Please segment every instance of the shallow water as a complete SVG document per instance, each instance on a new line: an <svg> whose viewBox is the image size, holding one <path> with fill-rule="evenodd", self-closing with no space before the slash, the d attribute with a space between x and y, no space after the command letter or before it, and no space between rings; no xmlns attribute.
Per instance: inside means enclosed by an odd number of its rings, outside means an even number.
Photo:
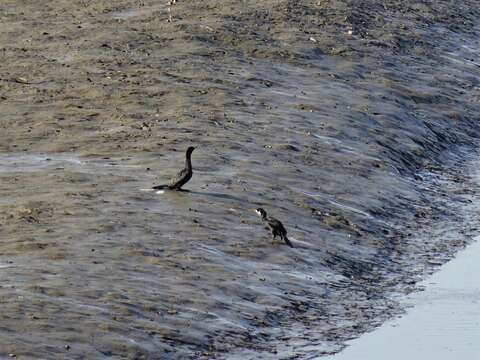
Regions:
<svg viewBox="0 0 480 360"><path fill-rule="evenodd" d="M83 162L78 157L66 154L57 154L53 155L39 154L20 154L4 153L0 155L0 172L4 173L19 172L17 173L30 172L40 172L53 170L57 168L72 167L78 168L82 166Z"/></svg>
<svg viewBox="0 0 480 360"><path fill-rule="evenodd" d="M476 242L458 254L456 258L443 266L441 270L420 284L425 290L401 300L401 305L407 308L406 314L400 318L389 321L376 330L351 342L345 350L334 356L323 358L330 360L357 360L361 359L376 360L432 359L441 360L476 359L480 353L480 284L477 276L480 271L480 238L476 238Z"/></svg>
<svg viewBox="0 0 480 360"><path fill-rule="evenodd" d="M110 17L117 20L128 20L132 18L150 17L159 14L155 14L160 10L164 10L162 11L166 14L168 6L167 7L167 2L160 4L146 7L142 7L133 9L128 9L114 12L109 14ZM167 20L168 16L164 14L162 14Z"/></svg>

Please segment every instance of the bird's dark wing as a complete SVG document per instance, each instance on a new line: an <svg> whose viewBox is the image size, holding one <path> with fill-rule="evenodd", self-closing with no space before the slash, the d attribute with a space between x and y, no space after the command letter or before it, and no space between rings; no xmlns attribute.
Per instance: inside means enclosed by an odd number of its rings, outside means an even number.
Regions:
<svg viewBox="0 0 480 360"><path fill-rule="evenodd" d="M285 234L286 236L287 232L283 225L278 219L270 217L268 220L268 222L269 226L278 231L279 233L284 234Z"/></svg>
<svg viewBox="0 0 480 360"><path fill-rule="evenodd" d="M186 177L188 172L186 168L184 168L173 177L170 181L168 185L171 187L175 187L178 183L182 182L185 177Z"/></svg>
<svg viewBox="0 0 480 360"><path fill-rule="evenodd" d="M156 190L169 188L172 189L178 187L178 186L183 180L187 175L187 169L184 168L179 172L166 184L158 185L152 188Z"/></svg>

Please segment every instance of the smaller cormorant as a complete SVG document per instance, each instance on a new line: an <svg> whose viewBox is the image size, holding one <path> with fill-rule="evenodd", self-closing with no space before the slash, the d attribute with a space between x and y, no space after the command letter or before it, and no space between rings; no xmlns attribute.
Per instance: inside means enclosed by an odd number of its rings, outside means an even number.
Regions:
<svg viewBox="0 0 480 360"><path fill-rule="evenodd" d="M167 189L179 191L183 189L181 189L192 177L193 173L191 159L191 154L195 148L193 146L189 146L186 152L185 158L185 168L179 172L172 178L168 184L154 186L152 189L156 190Z"/></svg>
<svg viewBox="0 0 480 360"><path fill-rule="evenodd" d="M293 248L293 246L287 236L287 232L282 223L277 219L272 217L268 217L266 211L262 208L257 208L255 211L261 218L263 222L266 222L271 231L273 236L273 240L275 240L278 235L283 240L284 240L287 245Z"/></svg>

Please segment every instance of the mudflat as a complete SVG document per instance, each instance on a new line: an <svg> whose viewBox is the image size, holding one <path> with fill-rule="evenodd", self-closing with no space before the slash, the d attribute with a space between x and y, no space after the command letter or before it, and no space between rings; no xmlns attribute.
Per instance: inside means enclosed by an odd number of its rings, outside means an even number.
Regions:
<svg viewBox="0 0 480 360"><path fill-rule="evenodd" d="M0 6L0 304L0 355L24 359L91 358L172 359L226 358L311 358L340 351L346 342L402 311L392 294L414 291L418 281L448 260L476 234L475 217L466 206L478 196L478 188L468 172L468 161L475 156L480 127L478 2L468 0L454 6L448 1L286 1L180 0L170 5L165 1L3 1ZM185 187L189 192L143 193L140 189L166 182L183 165L185 149L193 144L193 178ZM273 243L253 209L261 206L284 223L294 248Z"/></svg>

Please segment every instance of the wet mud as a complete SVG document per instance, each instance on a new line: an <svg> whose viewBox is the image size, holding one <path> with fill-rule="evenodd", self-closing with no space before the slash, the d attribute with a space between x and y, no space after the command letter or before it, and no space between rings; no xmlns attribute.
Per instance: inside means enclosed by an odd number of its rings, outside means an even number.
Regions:
<svg viewBox="0 0 480 360"><path fill-rule="evenodd" d="M478 186L468 171L469 161L477 155L479 109L478 10L475 1L422 3L409 1L178 1L173 5L158 1L59 1L47 3L10 0L0 4L0 110L0 305L0 356L21 358L240 359L313 358L341 350L346 341L378 326L402 310L391 294L416 291L416 283L447 261L477 233L476 219L467 206L478 197ZM183 165L185 148L197 146L193 156L194 176L184 192L144 192L140 189L165 182ZM252 209L261 206L284 223L294 247L271 243L270 235Z"/></svg>

